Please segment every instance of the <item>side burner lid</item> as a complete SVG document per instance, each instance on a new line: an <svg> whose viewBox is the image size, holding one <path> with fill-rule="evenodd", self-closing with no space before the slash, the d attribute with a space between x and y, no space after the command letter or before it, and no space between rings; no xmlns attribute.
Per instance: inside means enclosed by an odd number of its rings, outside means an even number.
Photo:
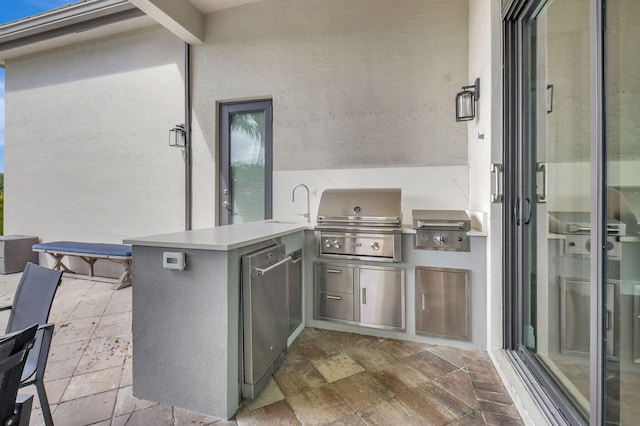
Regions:
<svg viewBox="0 0 640 426"><path fill-rule="evenodd" d="M456 229L469 231L471 227L471 220L468 215L464 210L413 210L412 213L414 229L436 228L445 229Z"/></svg>

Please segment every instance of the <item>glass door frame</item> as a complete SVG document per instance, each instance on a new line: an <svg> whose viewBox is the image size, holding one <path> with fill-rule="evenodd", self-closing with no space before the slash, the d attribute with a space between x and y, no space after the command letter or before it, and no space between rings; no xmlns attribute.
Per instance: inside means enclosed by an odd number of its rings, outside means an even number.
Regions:
<svg viewBox="0 0 640 426"><path fill-rule="evenodd" d="M218 190L216 195L217 209L217 225L228 225L228 211L224 201L230 202L225 193L230 187L230 160L231 154L230 149L231 125L230 118L231 114L258 112L265 112L265 129L264 152L265 172L264 219L271 219L273 211L273 120L272 99L255 99L251 100L218 103L219 130L218 151Z"/></svg>
<svg viewBox="0 0 640 426"><path fill-rule="evenodd" d="M548 0L502 0L503 77L503 138L504 198L502 206L502 219L504 246L503 259L503 346L515 367L547 415L554 418L562 417L571 424L585 424L585 419L573 406L539 363L523 346L523 308L524 304L523 285L523 224L525 211L524 204L524 156L526 129L524 120L525 46L527 26ZM589 424L600 425L605 422L604 401L606 394L604 377L606 357L605 327L606 257L606 217L605 213L606 164L604 130L604 24L604 0L590 0L590 12L591 166L591 239L593 247L590 266L591 293L590 354L590 397Z"/></svg>

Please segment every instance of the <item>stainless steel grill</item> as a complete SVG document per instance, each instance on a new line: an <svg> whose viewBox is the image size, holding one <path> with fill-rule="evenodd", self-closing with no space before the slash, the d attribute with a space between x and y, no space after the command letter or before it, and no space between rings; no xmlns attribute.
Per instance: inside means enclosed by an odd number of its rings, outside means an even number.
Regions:
<svg viewBox="0 0 640 426"><path fill-rule="evenodd" d="M591 241L590 237L591 225L591 214L588 212L549 212L549 232L565 235L565 254L583 256L589 256L591 251ZM607 241L606 246L609 259L620 259L621 252L620 237L625 235L626 231L626 224L610 217L607 222Z"/></svg>
<svg viewBox="0 0 640 426"><path fill-rule="evenodd" d="M319 233L319 253L321 257L353 259L387 262L401 262L401 190L396 188L376 189L328 189L324 191L320 200L316 229Z"/></svg>
<svg viewBox="0 0 640 426"><path fill-rule="evenodd" d="M636 236L640 235L640 187L634 186L626 187L608 187L608 212L609 216L618 220L626 226L626 234L632 236ZM620 235L626 235L623 231Z"/></svg>
<svg viewBox="0 0 640 426"><path fill-rule="evenodd" d="M447 251L470 251L470 241L468 233L471 227L471 220L465 211L457 210L412 210L413 223L413 227L416 231L416 235L414 241L414 247L418 249L442 250Z"/></svg>

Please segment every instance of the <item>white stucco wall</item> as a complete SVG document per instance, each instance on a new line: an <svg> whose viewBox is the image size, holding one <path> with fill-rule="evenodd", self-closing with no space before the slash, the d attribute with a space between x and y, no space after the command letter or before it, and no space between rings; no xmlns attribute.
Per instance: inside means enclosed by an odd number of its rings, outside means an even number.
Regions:
<svg viewBox="0 0 640 426"><path fill-rule="evenodd" d="M209 226L212 222L209 209L216 202L211 172L204 164L216 156L216 102L246 98L269 97L273 99L274 172L300 170L284 188L274 187L275 192L288 192L292 185L305 180L305 170L447 166L467 165L466 127L454 121L454 94L467 80L467 0L431 1L343 0L266 0L261 2L206 15L206 44L194 47L194 144L200 151L194 155L194 193L199 194L194 201L194 227ZM355 185L359 178L355 177L342 183ZM436 192L439 186L425 182Z"/></svg>
<svg viewBox="0 0 640 426"><path fill-rule="evenodd" d="M320 8L317 1L270 0L207 15L207 43L193 49L194 118L193 127L194 228L215 224L216 134L216 101L263 96L274 98L274 167L275 171L385 167L467 165L466 129L453 119L453 96L467 78L467 1L325 1ZM117 242L131 236L178 230L183 227L183 165L180 150L167 147L168 129L182 121L182 43L166 31L156 28L7 61L7 148L5 233L37 234L45 241L64 239Z"/></svg>
<svg viewBox="0 0 640 426"><path fill-rule="evenodd" d="M121 242L123 238L184 229L183 193L184 167L180 150L168 147L168 129L184 121L183 105L182 42L163 29L154 28L6 61L5 234L38 235L43 241L66 240Z"/></svg>
<svg viewBox="0 0 640 426"><path fill-rule="evenodd" d="M274 171L275 175L274 197L286 200L291 187L315 170L324 176L314 189L330 186L336 170L340 170L339 186L367 186L368 168L375 173L377 185L403 186L414 208L469 208L467 126L454 120L454 94L468 82L468 0L349 0L267 0L206 15L206 42L193 48L193 228L204 228L216 224L217 102L243 98L273 98ZM183 121L183 42L162 28L154 27L7 61L7 102L5 234L37 234L43 241L68 240L116 242L136 236L177 231L184 228L184 166L181 150L168 147L168 129ZM438 176L454 176L460 187L452 198ZM281 212L295 215L299 207L289 204Z"/></svg>

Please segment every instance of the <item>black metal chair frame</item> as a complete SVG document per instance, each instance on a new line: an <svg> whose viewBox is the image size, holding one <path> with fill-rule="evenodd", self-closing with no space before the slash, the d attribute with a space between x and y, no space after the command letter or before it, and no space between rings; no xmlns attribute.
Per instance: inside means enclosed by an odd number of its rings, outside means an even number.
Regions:
<svg viewBox="0 0 640 426"><path fill-rule="evenodd" d="M26 329L0 337L0 423L4 425L28 425L31 412L31 404L33 397L31 396L18 402L18 391L21 385L21 376L31 348L33 348L38 325L34 324Z"/></svg>
<svg viewBox="0 0 640 426"><path fill-rule="evenodd" d="M17 288L12 305L0 307L0 311L11 310L6 332L10 333L23 329L32 324L38 324L35 343L27 358L21 380L20 387L35 385L38 395L45 425L52 426L53 420L44 384L44 375L49 351L53 334L54 323L47 323L53 299L62 278L62 272L49 269L31 263L27 263Z"/></svg>

